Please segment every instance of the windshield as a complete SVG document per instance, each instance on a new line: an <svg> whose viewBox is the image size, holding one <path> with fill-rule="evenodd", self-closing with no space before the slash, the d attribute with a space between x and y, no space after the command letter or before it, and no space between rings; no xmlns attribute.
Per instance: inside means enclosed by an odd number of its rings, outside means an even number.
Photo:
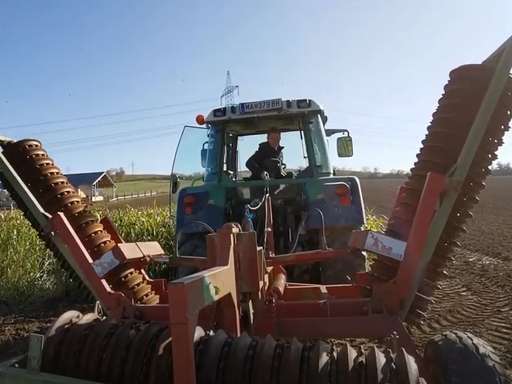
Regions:
<svg viewBox="0 0 512 384"><path fill-rule="evenodd" d="M281 132L280 146L282 147L283 162L287 170L296 173L306 168L308 164L307 161L307 156L302 131ZM256 134L258 135L239 136L237 142L238 161L237 164L237 178L240 179L252 176L246 164L250 157L253 156L261 144L267 142L267 134Z"/></svg>
<svg viewBox="0 0 512 384"><path fill-rule="evenodd" d="M223 125L208 124L208 143L204 147L208 152L205 167L205 181L213 181L218 180L219 176L232 180L240 180L247 179L253 176L247 166L247 162L255 153L262 143L267 142L267 131L276 126L281 138L279 144L282 148L282 161L287 171L291 171L296 175L300 173L303 177L307 175L330 175L332 170L327 151L325 134L323 124L320 115L310 115L303 117L294 117L278 120L261 120L231 121Z"/></svg>

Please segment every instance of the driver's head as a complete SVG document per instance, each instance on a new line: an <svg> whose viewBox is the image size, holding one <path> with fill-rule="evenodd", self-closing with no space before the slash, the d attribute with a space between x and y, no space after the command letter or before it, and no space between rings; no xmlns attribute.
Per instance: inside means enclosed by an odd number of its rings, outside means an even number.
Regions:
<svg viewBox="0 0 512 384"><path fill-rule="evenodd" d="M281 137L280 131L276 128L271 128L267 134L267 140L270 145L274 148L276 148L279 146Z"/></svg>

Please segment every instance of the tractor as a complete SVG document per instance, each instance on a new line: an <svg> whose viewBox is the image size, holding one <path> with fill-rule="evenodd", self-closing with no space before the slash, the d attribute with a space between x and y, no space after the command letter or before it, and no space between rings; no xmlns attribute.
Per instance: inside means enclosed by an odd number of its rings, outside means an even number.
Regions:
<svg viewBox="0 0 512 384"><path fill-rule="evenodd" d="M335 143L338 156L342 158L353 156L352 137L347 129L326 129L327 117L323 109L312 99L283 100L279 98L214 108L206 117L198 114L196 121L200 126L184 126L175 154L171 179L171 190L175 198L170 201L176 204L176 235L179 255L206 256L206 235L215 231L228 222L240 223L243 228L256 230L259 243L269 255L275 255L320 249L346 247L351 232L365 225L364 205L359 180L352 176L336 176L329 155L329 144ZM320 283L350 282L356 272L365 270L365 253L355 250L351 256L306 266L288 268L289 278L299 281L314 281ZM294 162L291 167L275 159L276 172L269 164L270 177L263 179L247 170L244 166L260 141L265 141L269 131L279 131L282 137L284 160ZM269 210L265 210L265 200L270 204Z"/></svg>

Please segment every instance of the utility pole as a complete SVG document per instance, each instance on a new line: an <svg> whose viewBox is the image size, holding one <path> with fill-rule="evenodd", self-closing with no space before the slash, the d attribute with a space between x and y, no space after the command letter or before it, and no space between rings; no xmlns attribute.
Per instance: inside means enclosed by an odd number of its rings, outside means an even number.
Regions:
<svg viewBox="0 0 512 384"><path fill-rule="evenodd" d="M134 162L132 159L131 166L131 174L134 175Z"/></svg>
<svg viewBox="0 0 512 384"><path fill-rule="evenodd" d="M234 95L236 90L237 95L239 95L239 86L237 85L232 85L231 77L230 72L231 71L227 70L226 77L226 84L224 89L220 97L220 105L229 106L235 104L235 100Z"/></svg>

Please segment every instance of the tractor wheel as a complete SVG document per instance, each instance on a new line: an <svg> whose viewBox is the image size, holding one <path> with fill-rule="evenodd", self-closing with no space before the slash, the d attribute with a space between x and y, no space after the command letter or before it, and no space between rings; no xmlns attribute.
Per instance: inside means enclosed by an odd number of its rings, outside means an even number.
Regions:
<svg viewBox="0 0 512 384"><path fill-rule="evenodd" d="M183 256L189 256L206 257L206 241L205 234L194 234L183 239L180 243L178 247L178 255ZM187 267L178 267L176 268L172 268L170 272L170 276L171 280L172 280L187 276L196 272L197 272L197 268Z"/></svg>
<svg viewBox="0 0 512 384"><path fill-rule="evenodd" d="M352 250L348 256L319 263L321 268L321 284L341 284L353 282L356 272L365 272L368 270L367 265L367 258L365 253L357 250ZM326 228L326 238L328 247L335 249L347 249L351 231L344 228L336 227Z"/></svg>
<svg viewBox="0 0 512 384"><path fill-rule="evenodd" d="M353 282L356 272L368 272L366 253L355 250L348 255L335 259L311 264L297 265L287 268L289 275L290 281L301 283L322 284L344 284ZM328 248L335 249L347 249L351 230L338 227L326 228L326 241ZM313 232L308 235L313 238L318 238L322 233Z"/></svg>
<svg viewBox="0 0 512 384"><path fill-rule="evenodd" d="M178 249L178 254L181 256L191 256L206 257L206 243L205 234L195 234L185 238L185 239L180 242Z"/></svg>
<svg viewBox="0 0 512 384"><path fill-rule="evenodd" d="M366 253L359 251L353 251L347 255L339 259L335 259L320 263L321 271L321 284L344 284L353 282L356 272L366 272L367 270Z"/></svg>
<svg viewBox="0 0 512 384"><path fill-rule="evenodd" d="M439 384L456 384L460 383L469 384L503 384L507 383L502 370L499 360L492 348L483 340L469 333L457 331L449 331L435 337L430 340L426 345L424 351L424 364L426 375L429 379L428 383Z"/></svg>

